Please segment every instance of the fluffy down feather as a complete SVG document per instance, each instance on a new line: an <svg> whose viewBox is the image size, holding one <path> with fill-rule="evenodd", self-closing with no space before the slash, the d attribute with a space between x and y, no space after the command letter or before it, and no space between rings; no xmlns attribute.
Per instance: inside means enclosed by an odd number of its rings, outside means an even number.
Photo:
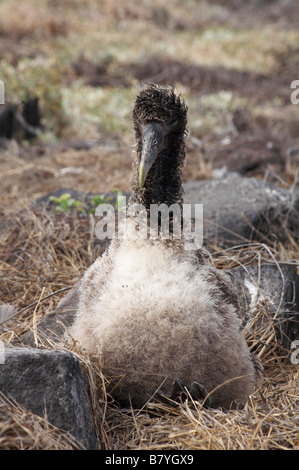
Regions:
<svg viewBox="0 0 299 470"><path fill-rule="evenodd" d="M106 376L110 378L114 396L121 404L127 404L129 398L136 407L141 406L159 389L165 392L170 390L172 382L177 376L188 386L191 380L201 383L209 393L218 387L211 395L213 406L230 407L237 403L245 403L254 386L255 369L242 333L235 307L227 300L215 281L214 270L210 267L197 264L191 253L176 250L161 243L147 240L125 240L119 245L113 242L109 250L86 271L81 287L80 303L76 320L71 333L88 352L99 354ZM224 282L228 282L223 274Z"/></svg>

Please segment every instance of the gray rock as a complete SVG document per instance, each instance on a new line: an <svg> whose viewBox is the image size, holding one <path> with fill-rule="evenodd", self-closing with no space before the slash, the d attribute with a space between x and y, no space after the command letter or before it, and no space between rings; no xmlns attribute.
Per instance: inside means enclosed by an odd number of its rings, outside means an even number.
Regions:
<svg viewBox="0 0 299 470"><path fill-rule="evenodd" d="M15 306L11 304L7 303L4 303L0 305L0 322L1 324L5 324L5 321L9 319L17 310Z"/></svg>
<svg viewBox="0 0 299 470"><path fill-rule="evenodd" d="M297 273L297 266L282 264L278 265L272 264L263 264L260 266L240 267L232 269L228 271L238 296L239 301L242 307L241 315L242 319L242 328L256 339L260 339L262 344L265 339L272 331L275 333L276 339L285 349L289 350L291 342L299 338L299 277Z"/></svg>
<svg viewBox="0 0 299 470"><path fill-rule="evenodd" d="M184 187L185 192L184 203L202 203L204 218L204 243L209 245L223 248L255 241L268 243L275 240L286 241L291 233L296 240L299 236L299 194L276 186L254 178L245 178L235 174L222 178L186 183Z"/></svg>
<svg viewBox="0 0 299 470"><path fill-rule="evenodd" d="M76 357L65 351L13 348L6 348L4 364L0 364L0 391L8 395L34 413L42 417L46 417L51 424L68 432L86 449L97 449L97 442L95 430L89 405L87 381Z"/></svg>

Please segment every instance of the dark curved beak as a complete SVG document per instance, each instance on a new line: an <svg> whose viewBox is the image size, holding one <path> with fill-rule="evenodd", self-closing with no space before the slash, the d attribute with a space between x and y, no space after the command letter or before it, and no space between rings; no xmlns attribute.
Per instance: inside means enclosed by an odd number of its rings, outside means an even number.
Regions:
<svg viewBox="0 0 299 470"><path fill-rule="evenodd" d="M163 146L164 135L164 131L162 126L157 123L150 123L143 126L142 141L143 139L142 152L141 159L139 169L139 185L142 189L149 171L159 154Z"/></svg>

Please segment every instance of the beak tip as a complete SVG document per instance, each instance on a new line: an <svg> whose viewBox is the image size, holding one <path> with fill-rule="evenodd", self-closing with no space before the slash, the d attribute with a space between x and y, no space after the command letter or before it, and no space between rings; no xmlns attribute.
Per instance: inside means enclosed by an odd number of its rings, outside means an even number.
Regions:
<svg viewBox="0 0 299 470"><path fill-rule="evenodd" d="M145 165L141 164L139 170L139 185L140 189L142 189L144 184L144 166Z"/></svg>

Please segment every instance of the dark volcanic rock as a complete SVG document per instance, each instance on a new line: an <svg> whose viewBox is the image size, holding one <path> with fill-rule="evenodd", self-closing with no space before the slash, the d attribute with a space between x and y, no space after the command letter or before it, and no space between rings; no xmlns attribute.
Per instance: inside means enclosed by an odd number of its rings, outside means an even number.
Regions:
<svg viewBox="0 0 299 470"><path fill-rule="evenodd" d="M16 130L16 121L15 117L16 107L12 105L8 104L1 109L0 107L1 112L0 113L0 138L11 139L12 139L13 136Z"/></svg>
<svg viewBox="0 0 299 470"><path fill-rule="evenodd" d="M295 239L299 239L299 195L287 190L254 178L244 178L235 174L226 177L188 183L184 185L185 194L184 203L202 203L204 219L204 242L210 246L225 247L256 241L268 243L278 240L283 243L287 241L290 233Z"/></svg>
<svg viewBox="0 0 299 470"><path fill-rule="evenodd" d="M34 413L42 417L46 417L51 424L68 432L86 449L97 449L96 434L88 400L88 385L77 358L71 354L65 351L12 348L6 348L4 363L0 365L0 389L3 394L8 395Z"/></svg>
<svg viewBox="0 0 299 470"><path fill-rule="evenodd" d="M292 341L299 339L299 278L296 265L282 264L263 264L259 266L241 267L232 269L228 271L238 296L240 304L243 308L241 313L242 321L242 328L253 334L255 339L266 337L270 331L274 331L277 341L288 350ZM253 321L259 315L258 322ZM262 315L257 314L262 311Z"/></svg>

